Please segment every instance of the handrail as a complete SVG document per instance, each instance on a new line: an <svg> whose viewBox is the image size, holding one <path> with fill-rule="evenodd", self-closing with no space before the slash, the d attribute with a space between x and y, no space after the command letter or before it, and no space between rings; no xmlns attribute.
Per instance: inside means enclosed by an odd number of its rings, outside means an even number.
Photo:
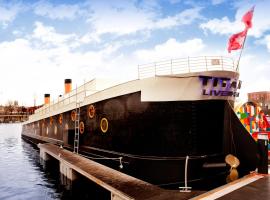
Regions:
<svg viewBox="0 0 270 200"><path fill-rule="evenodd" d="M193 72L198 72L207 71L220 70L237 71L237 66L234 62L232 58L219 56L200 56L198 57L191 57L174 59L157 62L150 63L142 65L138 65L138 78L140 79L162 75L172 75L188 73ZM54 115L66 108L70 108L77 100L79 97L79 101L83 101L85 97L86 97L100 91L98 88L97 90L96 79L92 79L68 93L48 104L43 106L35 111L35 114L29 116L29 122L38 120L50 116ZM101 89L105 89L105 87Z"/></svg>
<svg viewBox="0 0 270 200"><path fill-rule="evenodd" d="M157 76L160 75L172 75L188 73L194 72L209 71L218 70L237 71L237 66L233 59L229 57L217 56L200 56L196 57L192 57L182 58L167 60L140 65L138 65L138 78L140 79Z"/></svg>

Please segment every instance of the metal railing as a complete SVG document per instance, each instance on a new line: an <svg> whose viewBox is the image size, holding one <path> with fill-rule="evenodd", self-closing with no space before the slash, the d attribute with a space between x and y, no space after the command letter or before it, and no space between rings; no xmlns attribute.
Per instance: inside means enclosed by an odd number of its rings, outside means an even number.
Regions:
<svg viewBox="0 0 270 200"><path fill-rule="evenodd" d="M218 70L237 71L237 65L232 58L220 56L200 56L198 57L191 57L175 59L168 60L146 64L140 65L138 67L138 75L139 79L161 75L172 75L189 73L193 72L212 71Z"/></svg>
<svg viewBox="0 0 270 200"><path fill-rule="evenodd" d="M36 110L34 115L30 115L29 118L29 122L35 121L41 119L54 115L60 112L70 108L71 109L75 108L76 106L77 101L81 102L83 101L85 97L97 92L95 84L96 84L95 79L83 84L82 86L78 87L70 92L60 97L56 100L51 101L49 104L46 104L40 108Z"/></svg>
<svg viewBox="0 0 270 200"><path fill-rule="evenodd" d="M141 65L138 66L138 79L144 79L142 78L152 77L160 75L172 75L189 73L194 72L211 71L218 70L237 71L237 66L234 62L232 58L225 57L219 56L202 56L200 57L191 57L176 59L169 60L147 64ZM86 97L106 88L113 86L113 84L109 84L104 87L99 87L96 82L96 79L94 79L85 83L81 86L62 96L46 105L43 106L35 111L35 114L29 116L29 122L36 121L50 116L76 108L77 101L82 102Z"/></svg>

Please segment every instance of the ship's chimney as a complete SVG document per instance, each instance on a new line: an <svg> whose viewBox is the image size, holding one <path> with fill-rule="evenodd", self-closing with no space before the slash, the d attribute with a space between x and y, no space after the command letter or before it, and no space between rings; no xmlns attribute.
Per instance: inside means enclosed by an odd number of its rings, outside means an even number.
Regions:
<svg viewBox="0 0 270 200"><path fill-rule="evenodd" d="M44 103L45 105L50 103L50 94L44 94Z"/></svg>
<svg viewBox="0 0 270 200"><path fill-rule="evenodd" d="M65 94L71 92L72 88L72 79L65 79Z"/></svg>

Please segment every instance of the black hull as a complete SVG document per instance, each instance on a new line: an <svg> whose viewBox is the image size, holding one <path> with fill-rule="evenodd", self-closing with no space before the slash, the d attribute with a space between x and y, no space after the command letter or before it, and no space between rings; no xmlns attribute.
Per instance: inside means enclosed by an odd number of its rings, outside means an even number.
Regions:
<svg viewBox="0 0 270 200"><path fill-rule="evenodd" d="M196 187L199 182L204 183L217 181L221 182L225 180L229 170L225 167L207 169L202 166L206 163L223 163L226 155L230 153L235 155L240 159L241 165L239 166L240 174L243 175L256 168L257 156L257 150L256 143L242 125L234 113L228 101L222 100L183 101L167 102L141 102L140 96L140 92L138 92L101 101L93 104L95 108L95 114L93 118L89 118L89 105L81 107L80 121L84 122L84 133L80 135L80 152L97 161L114 168L154 184L165 186L173 185L178 187L184 185L185 166L186 156L190 157L188 164L188 176L189 184ZM59 122L59 115L44 119L23 126L23 136L29 138L36 138L35 140L51 142L64 145L72 150L73 144L75 124L71 117L71 111L63 113L62 123ZM106 118L109 122L108 131L104 134L100 127L100 122L102 118ZM123 158L123 169L119 168L119 157ZM95 159L103 157L107 159Z"/></svg>

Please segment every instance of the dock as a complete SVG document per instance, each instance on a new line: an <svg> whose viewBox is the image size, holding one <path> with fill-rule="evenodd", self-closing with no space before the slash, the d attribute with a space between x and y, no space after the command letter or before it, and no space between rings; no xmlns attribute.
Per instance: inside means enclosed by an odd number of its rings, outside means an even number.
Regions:
<svg viewBox="0 0 270 200"><path fill-rule="evenodd" d="M270 176L265 174L252 173L235 181L217 188L208 192L202 191L180 192L180 190L167 190L143 181L103 165L55 145L46 143L47 144L39 144L38 146L40 150L40 157L45 161L53 158L58 160L60 165L60 173L70 180L75 180L79 173L93 182L102 187L111 193L111 200L131 200L135 199L142 200L185 200L189 199L198 200L203 200L222 199L220 200L246 199L259 200L270 199Z"/></svg>
<svg viewBox="0 0 270 200"><path fill-rule="evenodd" d="M178 191L180 190L166 190L151 184L135 178L103 165L76 154L52 144L39 144L38 146L40 149L40 155L43 160L48 160L52 157L58 160L60 164L60 172L70 180L75 180L78 173L84 176L107 190L111 193L111 200L131 200L135 199L142 200L173 200L175 199L180 200L184 200L192 198L202 193L201 191L183 192Z"/></svg>

